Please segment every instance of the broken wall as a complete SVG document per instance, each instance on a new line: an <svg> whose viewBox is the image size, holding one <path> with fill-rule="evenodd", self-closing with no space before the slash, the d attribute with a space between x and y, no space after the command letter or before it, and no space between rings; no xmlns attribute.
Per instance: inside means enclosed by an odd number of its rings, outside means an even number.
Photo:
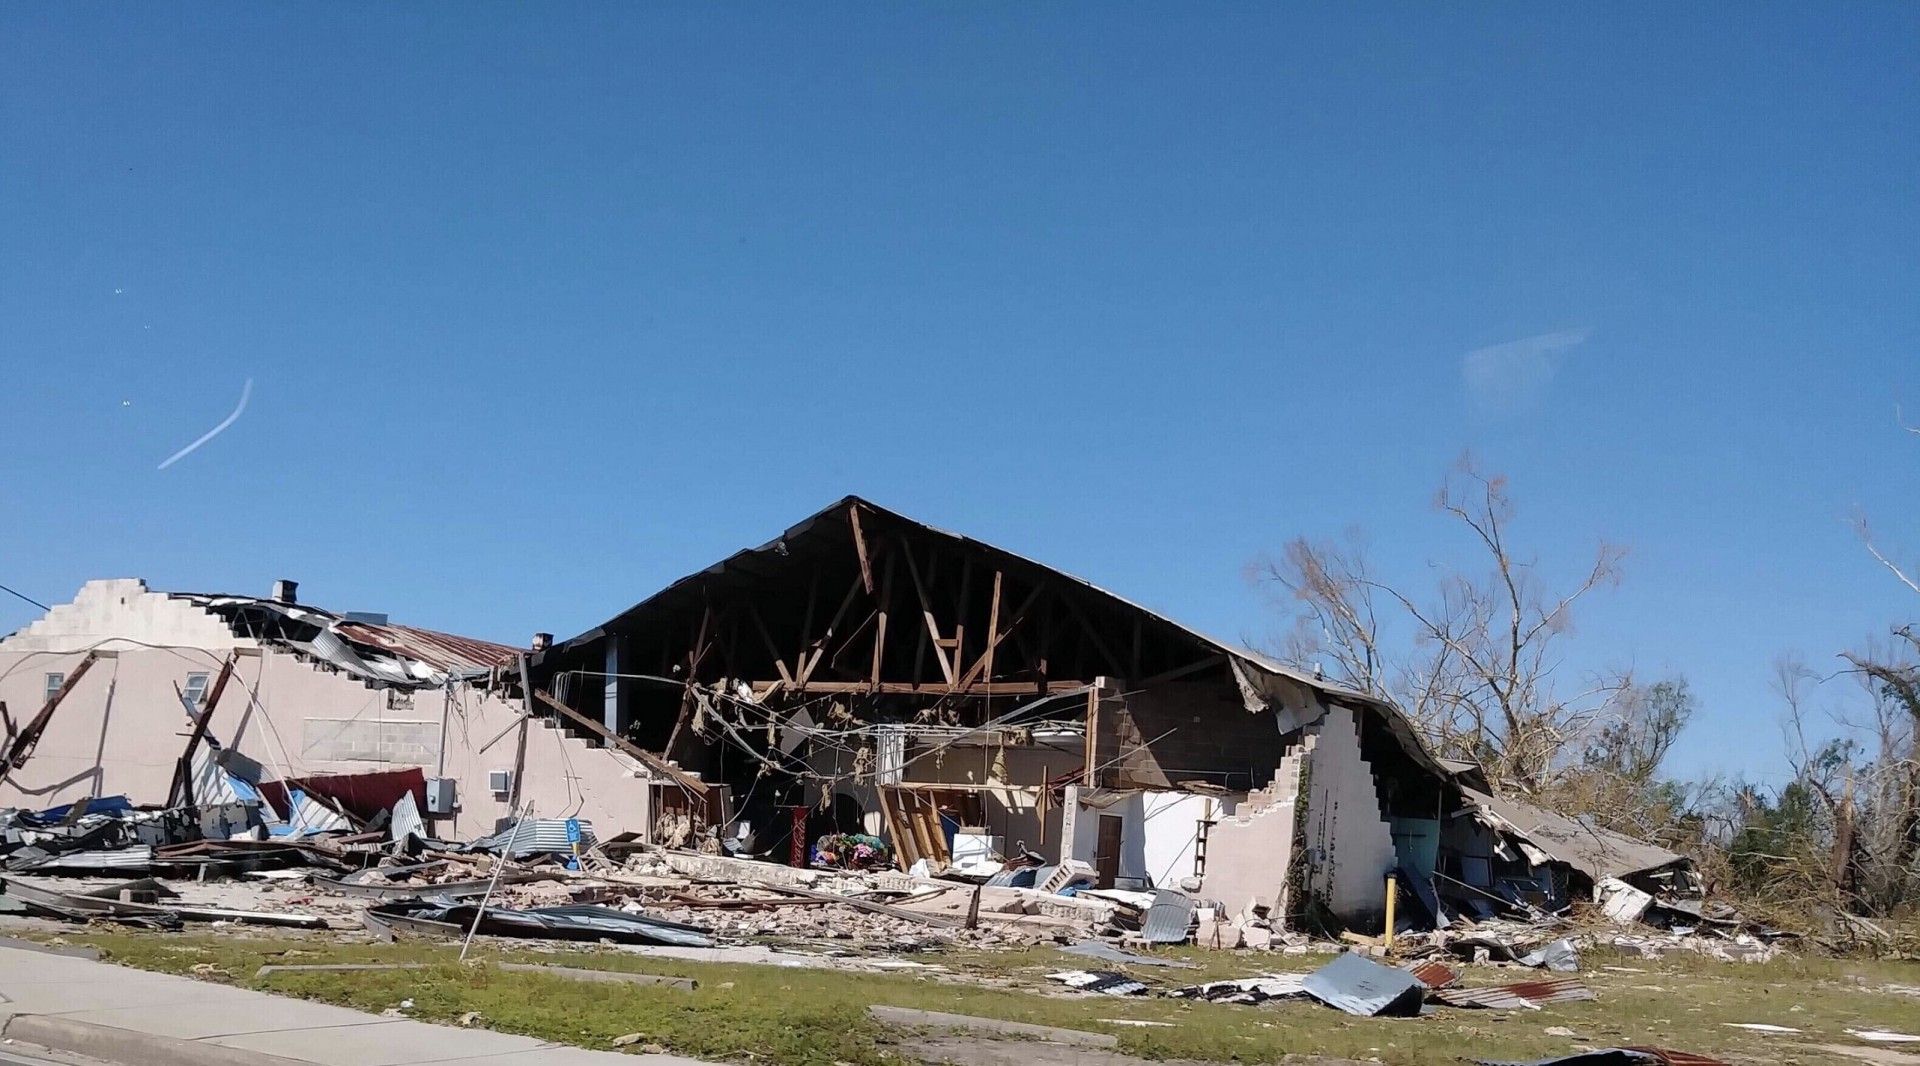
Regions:
<svg viewBox="0 0 1920 1066"><path fill-rule="evenodd" d="M1208 830L1201 894L1222 904L1229 914L1237 914L1251 902L1269 908L1276 915L1289 914L1288 880L1300 807L1298 802L1303 767L1309 753L1305 743L1282 759L1269 788L1253 792L1229 816L1220 818Z"/></svg>
<svg viewBox="0 0 1920 1066"><path fill-rule="evenodd" d="M1306 885L1309 895L1324 904L1338 919L1356 928L1376 930L1384 926L1385 876L1398 862L1391 830L1382 812L1378 786L1371 767L1362 754L1357 711L1338 703L1329 705L1325 716L1309 730L1314 739L1307 766L1308 790L1305 824L1308 867Z"/></svg>
<svg viewBox="0 0 1920 1066"><path fill-rule="evenodd" d="M373 689L350 677L316 668L283 651L235 638L211 647L147 648L95 635L110 654L100 658L60 705L29 761L0 784L0 805L39 809L91 796L125 794L135 803L164 803L191 721L174 691L193 672L217 677L221 660L238 645L241 653L209 727L212 738L263 766L270 778L350 774L418 767L428 776L455 777L459 810L453 817L431 820L431 831L456 838L490 834L508 814L508 797L488 792L487 771L515 767L519 706L459 684L448 690ZM589 818L600 835L648 828L646 782L626 758L533 718L528 726L521 795L541 817ZM72 673L84 658L83 652L33 647L16 650L11 640L0 644L0 696L19 723L42 706L47 672ZM175 600L169 606L198 611Z"/></svg>

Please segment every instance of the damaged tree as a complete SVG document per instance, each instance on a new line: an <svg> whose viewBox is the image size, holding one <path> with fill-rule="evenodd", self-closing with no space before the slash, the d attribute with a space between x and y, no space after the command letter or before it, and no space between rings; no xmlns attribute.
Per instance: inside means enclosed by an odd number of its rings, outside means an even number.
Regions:
<svg viewBox="0 0 1920 1066"><path fill-rule="evenodd" d="M1507 532L1515 510L1504 477L1486 474L1465 458L1435 497L1438 508L1466 528L1488 563L1482 575L1459 570L1446 573L1430 601L1375 578L1358 544L1342 547L1295 538L1280 558L1255 564L1252 579L1281 589L1300 613L1285 655L1304 667L1332 665L1336 681L1395 701L1407 709L1441 753L1482 763L1496 781L1532 791L1546 785L1567 754L1619 720L1619 698L1632 684L1625 672L1597 676L1570 693L1554 677L1577 602L1598 588L1618 583L1623 550L1603 543L1583 576L1569 591L1549 591L1534 564L1516 557Z"/></svg>

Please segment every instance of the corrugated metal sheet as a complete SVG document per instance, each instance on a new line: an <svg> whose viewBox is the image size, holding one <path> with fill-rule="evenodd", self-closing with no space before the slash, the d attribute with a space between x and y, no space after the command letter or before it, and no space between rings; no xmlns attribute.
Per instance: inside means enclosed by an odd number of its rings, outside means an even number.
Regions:
<svg viewBox="0 0 1920 1066"><path fill-rule="evenodd" d="M1349 953L1337 957L1325 966L1307 976L1303 983L1304 990L1315 999L1351 1014L1362 1016L1417 1014L1427 991L1426 987L1409 972L1377 963L1360 955Z"/></svg>
<svg viewBox="0 0 1920 1066"><path fill-rule="evenodd" d="M186 600L222 618L237 634L325 661L364 679L401 687L433 687L450 679L481 677L514 660L524 650L505 645L416 627L355 619L304 604L288 604L258 597L177 593L173 597Z"/></svg>
<svg viewBox="0 0 1920 1066"><path fill-rule="evenodd" d="M1460 978L1460 974L1442 962L1435 960L1426 960L1406 964L1403 968L1429 989L1443 989L1455 984Z"/></svg>
<svg viewBox="0 0 1920 1066"><path fill-rule="evenodd" d="M1184 893L1168 889L1160 889L1157 894L1142 923L1142 937L1149 943L1184 943L1188 938L1196 902Z"/></svg>
<svg viewBox="0 0 1920 1066"><path fill-rule="evenodd" d="M510 847L512 856L516 858L537 854L567 853L572 851L573 843L568 837L567 819L531 819L515 827L472 842L468 847L472 850L495 852ZM577 820L581 833L580 845L583 850L595 842L592 824L589 820Z"/></svg>
<svg viewBox="0 0 1920 1066"><path fill-rule="evenodd" d="M1483 988L1441 990L1434 993L1434 1000L1451 1006L1494 1009L1538 1009L1541 1004L1587 1001L1595 998L1593 991L1573 977L1518 982L1506 985Z"/></svg>

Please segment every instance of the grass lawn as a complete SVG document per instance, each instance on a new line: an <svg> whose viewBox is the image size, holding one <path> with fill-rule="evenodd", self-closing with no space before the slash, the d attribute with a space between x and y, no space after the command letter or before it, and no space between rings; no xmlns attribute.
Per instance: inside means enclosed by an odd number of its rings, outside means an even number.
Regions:
<svg viewBox="0 0 1920 1066"><path fill-rule="evenodd" d="M1115 1033L1123 1051L1144 1057L1263 1063L1303 1054L1404 1063L1446 1063L1479 1058L1529 1059L1573 1051L1577 1045L1653 1044L1714 1055L1739 1064L1858 1063L1823 1046L1867 1047L1843 1032L1848 1027L1920 1032L1920 997L1884 991L1885 984L1920 985L1920 964L1787 960L1759 966L1696 958L1652 961L1588 952L1582 977L1598 992L1598 1001L1510 1013L1449 1009L1421 1019L1360 1019L1306 1001L1247 1007L1146 998L1072 997L1050 994L1043 973L1092 963L1051 949L916 957L948 967L952 973L865 973L681 962L592 947L564 951L526 950L498 940L476 945L476 957L695 977L698 990L585 982L457 962L458 947L424 941L363 945L235 930L215 935L85 931L59 939L98 947L113 962L381 1012L411 998L410 1017L450 1023L477 1011L484 1027L593 1048L610 1049L615 1037L635 1033L678 1054L739 1062L870 1066L900 1062L891 1031L864 1014L870 1003L911 1007ZM1185 951L1179 955L1204 964L1200 970L1142 968L1141 976L1155 986L1318 966L1324 957ZM424 970L254 975L261 964L418 962ZM1805 1030L1794 1037L1728 1028L1728 1022L1770 1023ZM1522 975L1484 969L1470 972L1467 984L1496 984ZM1170 1022L1170 1027L1122 1027L1108 1018ZM1549 1026L1572 1030L1577 1037L1548 1035Z"/></svg>

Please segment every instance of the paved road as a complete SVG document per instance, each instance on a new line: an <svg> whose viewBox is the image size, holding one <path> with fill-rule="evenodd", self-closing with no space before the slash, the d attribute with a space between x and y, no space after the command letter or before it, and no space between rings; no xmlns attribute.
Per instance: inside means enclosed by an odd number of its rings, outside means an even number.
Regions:
<svg viewBox="0 0 1920 1066"><path fill-rule="evenodd" d="M0 1048L0 1066L63 1066L58 1060L28 1056L15 1049ZM82 1060L70 1058L64 1061L69 1065Z"/></svg>

